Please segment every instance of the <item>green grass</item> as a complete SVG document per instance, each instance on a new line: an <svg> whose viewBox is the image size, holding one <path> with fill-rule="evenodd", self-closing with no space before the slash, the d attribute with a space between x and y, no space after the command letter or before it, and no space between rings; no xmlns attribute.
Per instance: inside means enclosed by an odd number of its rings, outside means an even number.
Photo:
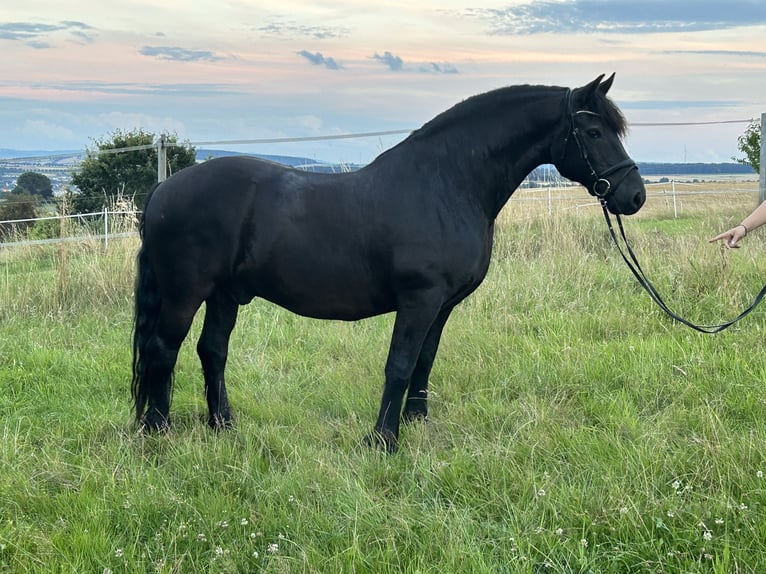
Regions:
<svg viewBox="0 0 766 574"><path fill-rule="evenodd" d="M763 310L718 336L700 335L670 321L642 293L609 242L601 216L592 212L569 218L516 218L511 204L499 225L492 269L484 285L455 312L446 329L431 379L431 422L403 428L399 453L389 457L359 445L376 418L392 316L353 323L307 321L259 300L244 308L232 339L228 381L237 420L233 431L215 434L207 428L201 376L193 342L201 325L197 320L179 358L172 411L174 427L166 436L142 436L132 424L129 392L134 241L113 242L106 253L97 243L0 252L0 572L262 572L487 573L763 572L766 568L766 403ZM712 322L732 317L757 293L766 277L765 241L755 232L742 249L723 253L703 240L736 218L735 211L710 211L678 220L642 217L625 221L643 267L670 304L694 320Z"/></svg>

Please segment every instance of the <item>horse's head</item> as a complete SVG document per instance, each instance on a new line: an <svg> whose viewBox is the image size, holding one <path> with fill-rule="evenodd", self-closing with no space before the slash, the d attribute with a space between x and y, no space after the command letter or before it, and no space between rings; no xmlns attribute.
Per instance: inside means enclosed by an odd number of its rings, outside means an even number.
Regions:
<svg viewBox="0 0 766 574"><path fill-rule="evenodd" d="M583 87L568 91L562 105L564 114L560 131L555 138L552 151L555 166L562 175L585 186L591 194L599 198L612 213L629 215L638 211L644 203L646 196L645 188L635 163L626 153L621 140L626 130L626 122L620 111L606 95L614 79L614 74L602 83L603 75Z"/></svg>

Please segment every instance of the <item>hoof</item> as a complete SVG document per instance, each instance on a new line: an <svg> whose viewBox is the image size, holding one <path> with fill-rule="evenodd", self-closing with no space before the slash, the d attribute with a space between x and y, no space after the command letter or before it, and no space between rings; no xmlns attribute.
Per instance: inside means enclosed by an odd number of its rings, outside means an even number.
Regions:
<svg viewBox="0 0 766 574"><path fill-rule="evenodd" d="M169 431L171 424L169 417L165 417L155 412L155 413L146 415L140 423L140 431L151 434L165 432Z"/></svg>
<svg viewBox="0 0 766 574"><path fill-rule="evenodd" d="M366 435L363 442L368 447L383 451L388 454L392 454L396 452L398 448L398 438L393 433L389 432L380 431L376 429Z"/></svg>
<svg viewBox="0 0 766 574"><path fill-rule="evenodd" d="M422 421L428 421L428 412L427 391L421 391L419 397L408 397L402 415L403 419L407 422Z"/></svg>
<svg viewBox="0 0 766 574"><path fill-rule="evenodd" d="M216 431L221 431L230 430L233 426L233 420L230 414L227 413L222 415L216 415L208 419L208 426L212 429Z"/></svg>
<svg viewBox="0 0 766 574"><path fill-rule="evenodd" d="M402 417L404 423L408 424L421 422L424 423L429 421L428 414L426 410L410 409L412 410L404 410Z"/></svg>

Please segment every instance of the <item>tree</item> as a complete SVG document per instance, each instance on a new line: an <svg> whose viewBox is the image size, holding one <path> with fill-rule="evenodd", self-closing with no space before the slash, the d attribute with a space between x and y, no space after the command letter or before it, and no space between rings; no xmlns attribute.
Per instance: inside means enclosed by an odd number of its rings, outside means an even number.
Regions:
<svg viewBox="0 0 766 574"><path fill-rule="evenodd" d="M29 195L15 193L4 201L0 201L0 221L9 221L31 219L36 217L35 207L36 199ZM23 232L35 223L31 221L24 221L15 223L0 223L0 241L13 237L15 234Z"/></svg>
<svg viewBox="0 0 766 574"><path fill-rule="evenodd" d="M11 193L19 195L26 195L39 196L48 199L53 197L53 191L51 181L45 174L29 171L21 174L18 178L15 186Z"/></svg>
<svg viewBox="0 0 766 574"><path fill-rule="evenodd" d="M89 154L82 163L79 171L73 175L71 182L77 189L72 194L72 210L76 213L85 213L100 210L103 206L112 204L120 197L132 198L138 207L143 206L146 195L157 180L157 149L155 144L156 138L154 134L139 129L127 132L116 130L107 139L95 140L96 150L88 150ZM178 146L177 135L166 135L166 142L170 144L167 150L168 173L173 173L196 162L196 150L191 146ZM140 148L123 151L116 150L136 147Z"/></svg>
<svg viewBox="0 0 766 574"><path fill-rule="evenodd" d="M745 154L746 158L731 158L735 161L739 163L752 166L757 173L760 173L761 127L759 121L755 121L750 124L746 130L738 139L738 149Z"/></svg>

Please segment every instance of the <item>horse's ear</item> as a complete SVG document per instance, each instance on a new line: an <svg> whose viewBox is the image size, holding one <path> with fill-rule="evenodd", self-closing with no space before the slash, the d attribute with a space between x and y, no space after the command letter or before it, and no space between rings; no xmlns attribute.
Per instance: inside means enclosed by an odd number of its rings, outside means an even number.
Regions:
<svg viewBox="0 0 766 574"><path fill-rule="evenodd" d="M615 77L615 73L613 73L607 79L599 84L598 88L602 95L606 95L613 83Z"/></svg>
<svg viewBox="0 0 766 574"><path fill-rule="evenodd" d="M590 102L595 94L600 85L603 78L604 78L604 74L601 74L596 79L579 89L582 95L580 97L582 103Z"/></svg>

